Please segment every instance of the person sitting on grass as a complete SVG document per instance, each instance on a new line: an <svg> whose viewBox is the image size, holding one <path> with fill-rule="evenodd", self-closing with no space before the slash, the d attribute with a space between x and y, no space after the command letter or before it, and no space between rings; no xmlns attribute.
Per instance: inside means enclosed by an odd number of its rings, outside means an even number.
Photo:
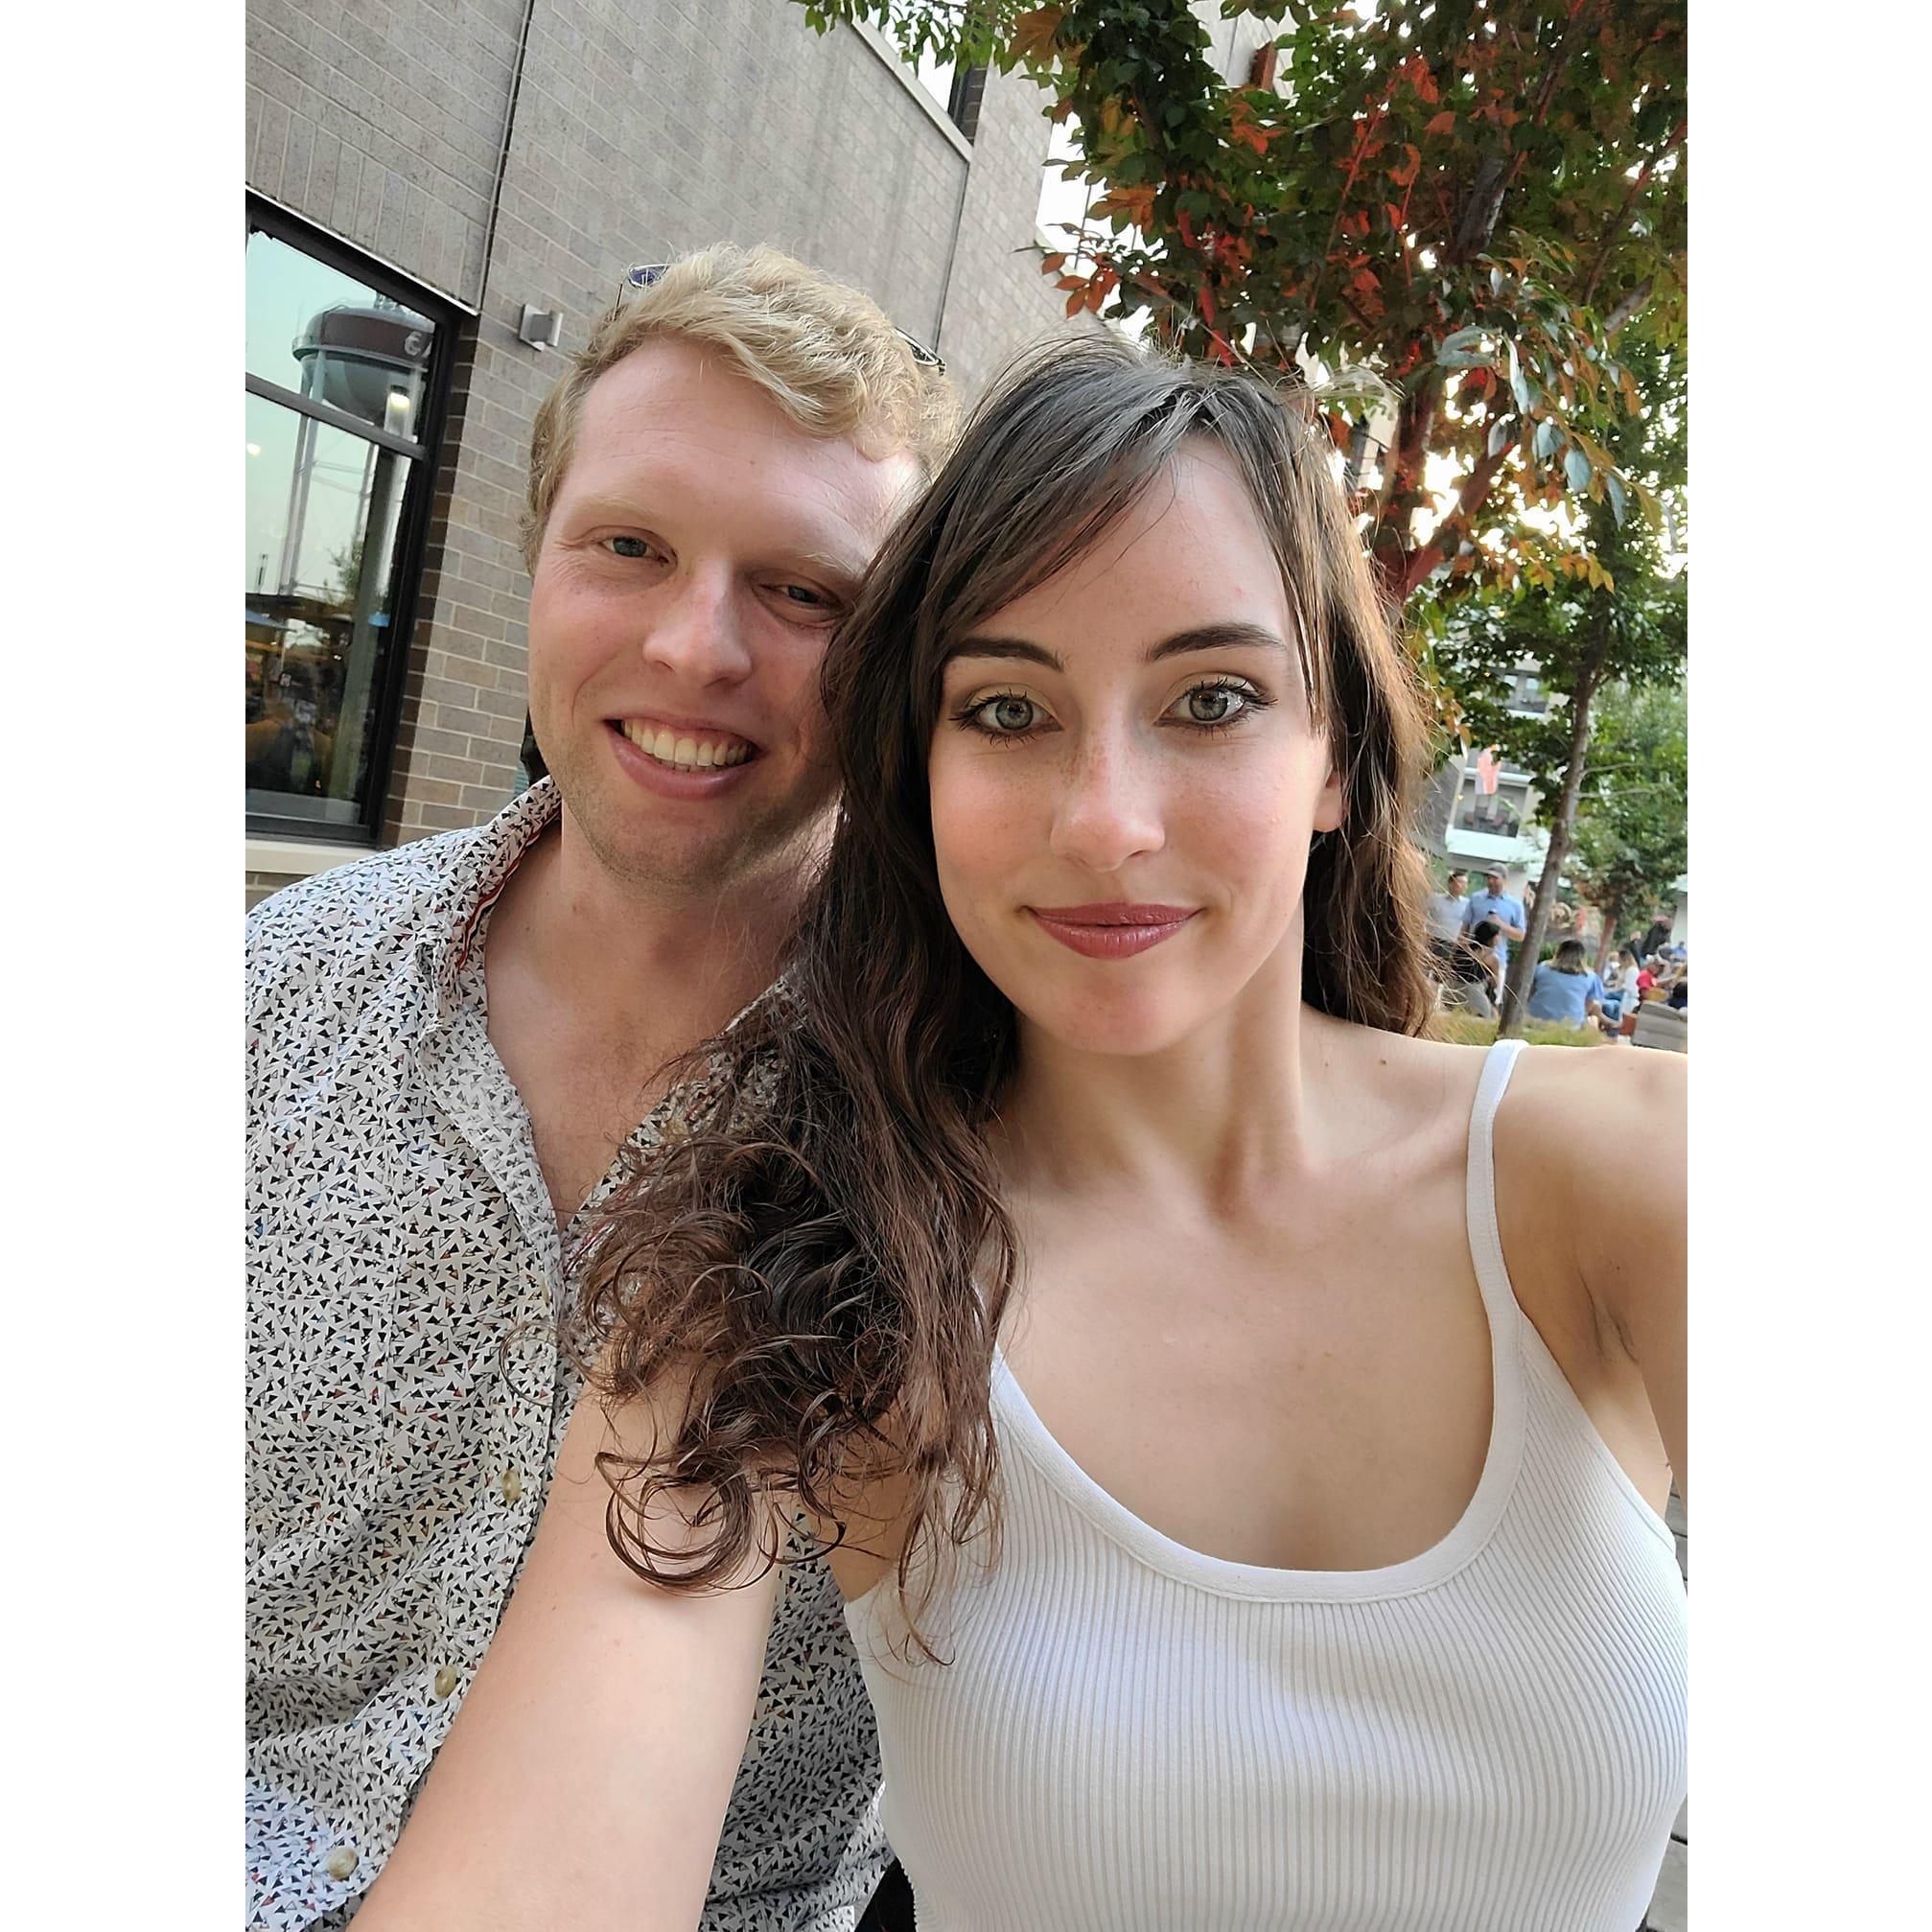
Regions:
<svg viewBox="0 0 1932 1932"><path fill-rule="evenodd" d="M1633 1007L1637 1002L1637 977L1640 967L1634 947L1627 944L1619 948L1617 956L1609 964L1599 1023L1607 1031L1613 1030L1625 1007Z"/></svg>
<svg viewBox="0 0 1932 1932"><path fill-rule="evenodd" d="M1479 1018L1497 1018L1502 966L1498 945L1501 934L1496 920L1478 920L1463 939L1453 965L1454 983L1450 990L1467 1012Z"/></svg>
<svg viewBox="0 0 1932 1932"><path fill-rule="evenodd" d="M1601 978L1589 967L1581 942L1572 939L1562 942L1552 960L1540 962L1535 967L1526 1008L1529 1017L1556 1023L1573 1029L1581 1029L1601 1012L1605 989Z"/></svg>

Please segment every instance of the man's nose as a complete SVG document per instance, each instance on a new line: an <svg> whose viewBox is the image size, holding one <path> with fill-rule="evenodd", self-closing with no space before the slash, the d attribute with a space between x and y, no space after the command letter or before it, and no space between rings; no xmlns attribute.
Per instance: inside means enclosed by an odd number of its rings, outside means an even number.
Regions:
<svg viewBox="0 0 1932 1932"><path fill-rule="evenodd" d="M1049 845L1054 854L1097 873L1114 872L1133 858L1158 850L1165 841L1154 760L1141 757L1124 733L1090 737L1075 747L1061 781Z"/></svg>
<svg viewBox="0 0 1932 1932"><path fill-rule="evenodd" d="M651 601L640 646L646 661L677 674L680 679L697 685L738 682L750 674L753 659L744 634L731 572L721 569L680 571Z"/></svg>

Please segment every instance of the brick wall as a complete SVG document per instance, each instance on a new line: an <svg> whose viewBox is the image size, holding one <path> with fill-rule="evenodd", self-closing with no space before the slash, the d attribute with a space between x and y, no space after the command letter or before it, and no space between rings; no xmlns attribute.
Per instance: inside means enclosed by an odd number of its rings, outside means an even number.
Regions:
<svg viewBox="0 0 1932 1932"><path fill-rule="evenodd" d="M1051 127L1044 114L1050 98L1018 72L1007 75L989 72L963 200L941 343L950 372L969 403L1013 354L1047 336L1098 332L1104 326L1088 314L1071 322L1064 316L1065 298L1040 271L1036 221Z"/></svg>
<svg viewBox="0 0 1932 1932"><path fill-rule="evenodd" d="M245 106L248 182L253 188L463 304L475 307L481 287L490 205L511 89L523 0L247 0L245 18Z"/></svg>

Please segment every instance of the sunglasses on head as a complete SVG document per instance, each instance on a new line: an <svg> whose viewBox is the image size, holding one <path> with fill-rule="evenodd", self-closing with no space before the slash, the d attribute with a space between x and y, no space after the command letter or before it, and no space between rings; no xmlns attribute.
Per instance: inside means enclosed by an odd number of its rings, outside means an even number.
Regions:
<svg viewBox="0 0 1932 1932"><path fill-rule="evenodd" d="M671 264L634 265L627 270L618 290L617 300L621 301L629 293L645 290L660 280ZM944 375L946 364L938 354L927 348L907 332L895 326L895 332L906 345L917 363L941 375Z"/></svg>

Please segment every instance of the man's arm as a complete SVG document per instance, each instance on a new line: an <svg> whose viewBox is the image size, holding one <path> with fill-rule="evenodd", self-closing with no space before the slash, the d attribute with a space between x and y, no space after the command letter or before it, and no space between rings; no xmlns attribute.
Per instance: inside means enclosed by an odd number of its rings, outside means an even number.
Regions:
<svg viewBox="0 0 1932 1932"><path fill-rule="evenodd" d="M742 1758L780 1578L774 1568L722 1590L688 1595L656 1588L625 1569L604 1533L608 1488L594 1460L599 1449L650 1440L655 1416L630 1412L615 1434L595 1395L582 1398L566 1436L534 1546L502 1621L392 1856L358 1917L359 1932L689 1932L698 1922L733 1783ZM690 1534L684 1519L666 1506L652 1512L654 1535L671 1544Z"/></svg>
<svg viewBox="0 0 1932 1932"><path fill-rule="evenodd" d="M1501 918L1500 914L1492 913L1491 917L1495 919L1503 936L1512 942L1520 942L1526 938L1526 919L1520 901L1507 901L1516 907L1518 923L1512 924Z"/></svg>

